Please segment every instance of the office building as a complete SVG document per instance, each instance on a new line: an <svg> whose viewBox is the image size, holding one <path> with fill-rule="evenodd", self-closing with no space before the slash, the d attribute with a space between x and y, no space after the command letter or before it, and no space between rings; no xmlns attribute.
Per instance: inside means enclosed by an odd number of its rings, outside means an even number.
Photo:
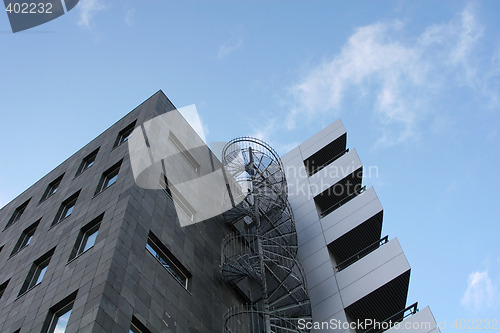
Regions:
<svg viewBox="0 0 500 333"><path fill-rule="evenodd" d="M407 302L410 267L397 240L381 236L383 209L373 189L362 187L362 166L354 149L347 150L346 130L338 120L280 158L270 146L260 140L244 137L230 141L218 157L201 140L185 119L178 116L170 117L170 131L164 134L154 121L168 114L179 114L169 100L160 90L33 185L0 210L0 332L15 333L40 332L250 332L317 332L380 331L381 327L309 327L334 320L347 324L370 318L378 322L401 322L401 326L390 328L418 332L438 332L437 326L428 307L417 312ZM175 157L166 161L151 154L158 147L172 147ZM211 188L196 189L196 179L207 180ZM429 327L417 328L402 325L411 322L429 323Z"/></svg>

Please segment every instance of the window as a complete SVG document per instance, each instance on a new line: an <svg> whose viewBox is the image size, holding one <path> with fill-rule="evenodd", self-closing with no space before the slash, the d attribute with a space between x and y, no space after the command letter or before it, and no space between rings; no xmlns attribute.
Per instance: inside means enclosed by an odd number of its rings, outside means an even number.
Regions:
<svg viewBox="0 0 500 333"><path fill-rule="evenodd" d="M84 158L77 171L76 176L78 175L89 168L93 165L96 159L97 153L98 155L99 148L98 148Z"/></svg>
<svg viewBox="0 0 500 333"><path fill-rule="evenodd" d="M50 309L48 315L42 328L42 333L62 333L66 331L71 314L73 305L77 295L77 291L76 291L58 303Z"/></svg>
<svg viewBox="0 0 500 333"><path fill-rule="evenodd" d="M16 208L13 214L9 220L5 228L6 229L11 225L18 221L28 205L31 198L24 202L23 204Z"/></svg>
<svg viewBox="0 0 500 333"><path fill-rule="evenodd" d="M129 331L129 333L151 333L151 331L144 325L134 316L133 316L131 324Z"/></svg>
<svg viewBox="0 0 500 333"><path fill-rule="evenodd" d="M52 224L52 226L53 226L60 222L71 215L75 206L78 197L80 192L80 189L79 191L75 193L64 201L61 205L57 214Z"/></svg>
<svg viewBox="0 0 500 333"><path fill-rule="evenodd" d="M158 260L167 271L186 289L188 288L188 282L191 275L188 270L184 267L178 259L174 257L172 253L165 247L155 235L150 232L146 246L146 248L150 253L154 257Z"/></svg>
<svg viewBox="0 0 500 333"><path fill-rule="evenodd" d="M81 254L89 249L95 244L101 222L103 218L104 213L99 216L86 225L81 229L74 247L69 259L70 261Z"/></svg>
<svg viewBox="0 0 500 333"><path fill-rule="evenodd" d="M128 125L127 127L120 131L114 145L114 147L116 147L127 141L134 129L136 122L135 120L134 122Z"/></svg>
<svg viewBox="0 0 500 333"><path fill-rule="evenodd" d="M101 177L100 181L96 190L95 194L97 194L101 192L116 182L120 168L122 161L121 159L120 161L104 172Z"/></svg>
<svg viewBox="0 0 500 333"><path fill-rule="evenodd" d="M54 248L36 260L33 264L21 289L19 293L18 297L30 290L42 282L51 258L54 252L55 248Z"/></svg>
<svg viewBox="0 0 500 333"><path fill-rule="evenodd" d="M11 254L11 256L15 254L28 245L31 241L38 225L41 220L38 220L23 231Z"/></svg>
<svg viewBox="0 0 500 333"><path fill-rule="evenodd" d="M160 178L160 186L164 191L173 201L177 211L181 212L183 216L178 216L178 218L188 218L188 223L194 221L195 211L189 204L186 199L181 196L174 188L170 188L168 184L168 180L166 176L162 174Z"/></svg>
<svg viewBox="0 0 500 333"><path fill-rule="evenodd" d="M199 164L193 156L193 155L189 153L188 149L185 148L182 144L180 140L171 132L169 136L169 140L175 149L183 158L192 169L197 173L199 173L200 164L199 166Z"/></svg>
<svg viewBox="0 0 500 333"><path fill-rule="evenodd" d="M50 183L47 187L47 188L40 201L41 202L45 200L54 194L55 194L63 178L64 174L63 174Z"/></svg>
<svg viewBox="0 0 500 333"><path fill-rule="evenodd" d="M5 291L10 280L10 279L0 285L0 298L2 297Z"/></svg>

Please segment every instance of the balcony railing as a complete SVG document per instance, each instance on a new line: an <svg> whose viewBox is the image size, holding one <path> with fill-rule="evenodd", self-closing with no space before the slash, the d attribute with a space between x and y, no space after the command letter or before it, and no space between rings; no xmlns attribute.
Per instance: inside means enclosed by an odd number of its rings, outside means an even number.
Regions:
<svg viewBox="0 0 500 333"><path fill-rule="evenodd" d="M345 204L358 195L362 193L366 190L366 186L363 186L349 195L320 213L320 217L322 218L334 211L336 209L340 207Z"/></svg>
<svg viewBox="0 0 500 333"><path fill-rule="evenodd" d="M410 316L418 312L418 302L415 303L389 317L381 322L377 322L373 327L363 333L380 333L390 329L397 323L401 322Z"/></svg>
<svg viewBox="0 0 500 333"><path fill-rule="evenodd" d="M368 246L350 257L340 263L336 266L336 271L340 271L344 269L359 260L388 242L388 236L385 236L376 242Z"/></svg>
<svg viewBox="0 0 500 333"><path fill-rule="evenodd" d="M349 149L347 149L336 155L327 161L322 164L318 166L311 166L310 170L309 167L310 166L306 166L308 170L308 175L309 177L318 172L333 162L340 157L349 152Z"/></svg>

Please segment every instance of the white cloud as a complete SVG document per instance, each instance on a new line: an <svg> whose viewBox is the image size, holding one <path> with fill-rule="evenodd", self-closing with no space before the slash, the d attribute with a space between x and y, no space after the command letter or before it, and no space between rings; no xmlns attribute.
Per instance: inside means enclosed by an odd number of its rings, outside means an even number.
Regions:
<svg viewBox="0 0 500 333"><path fill-rule="evenodd" d="M298 114L305 114L311 117L327 113L340 115L346 99L358 98L369 102L372 106L368 116L374 118L382 134L376 145L391 145L417 139L419 135L419 124L434 113L432 105L439 98L439 92L452 86L467 86L474 89L483 89L477 83L481 81L471 61L471 54L483 33L483 29L476 21L472 7L468 6L455 18L449 22L427 27L416 39L404 38L405 24L399 21L381 22L358 28L342 48L340 52L311 70L303 79L289 87L293 105L284 125L289 129L295 128Z"/></svg>
<svg viewBox="0 0 500 333"><path fill-rule="evenodd" d="M243 41L240 35L238 35L232 37L221 45L218 50L217 58L222 59L224 58L231 53L238 50L242 49L243 45Z"/></svg>
<svg viewBox="0 0 500 333"><path fill-rule="evenodd" d="M125 14L125 18L124 18L126 25L130 27L134 25L135 23L134 16L135 12L135 8L127 8Z"/></svg>
<svg viewBox="0 0 500 333"><path fill-rule="evenodd" d="M99 0L81 0L77 6L80 14L78 24L82 26L89 27L94 16L97 12L102 10L106 8L104 4Z"/></svg>
<svg viewBox="0 0 500 333"><path fill-rule="evenodd" d="M275 125L276 119L272 119L270 118L265 121L265 125L254 128L253 132L250 136L264 141L268 141L270 137L270 136L275 130Z"/></svg>
<svg viewBox="0 0 500 333"><path fill-rule="evenodd" d="M488 274L488 271L477 271L471 273L468 278L468 285L461 300L461 304L475 312L479 312L493 306L496 299L497 288Z"/></svg>

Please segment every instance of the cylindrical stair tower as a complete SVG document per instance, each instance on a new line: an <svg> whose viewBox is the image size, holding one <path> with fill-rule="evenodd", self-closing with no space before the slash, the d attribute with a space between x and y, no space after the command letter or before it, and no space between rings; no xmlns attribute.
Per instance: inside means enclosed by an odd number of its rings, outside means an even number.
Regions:
<svg viewBox="0 0 500 333"><path fill-rule="evenodd" d="M225 238L222 245L221 265L223 280L235 286L245 279L247 283L250 303L242 307L229 309L224 318L224 333L261 333L308 332L299 328L298 320L311 321L311 307L302 269L296 258L297 252L297 236L292 212L287 201L287 186L283 167L278 155L270 146L261 140L249 137L242 137L230 141L223 150L223 162L228 191L228 196L233 208L224 214L227 222L233 225L237 232Z"/></svg>

